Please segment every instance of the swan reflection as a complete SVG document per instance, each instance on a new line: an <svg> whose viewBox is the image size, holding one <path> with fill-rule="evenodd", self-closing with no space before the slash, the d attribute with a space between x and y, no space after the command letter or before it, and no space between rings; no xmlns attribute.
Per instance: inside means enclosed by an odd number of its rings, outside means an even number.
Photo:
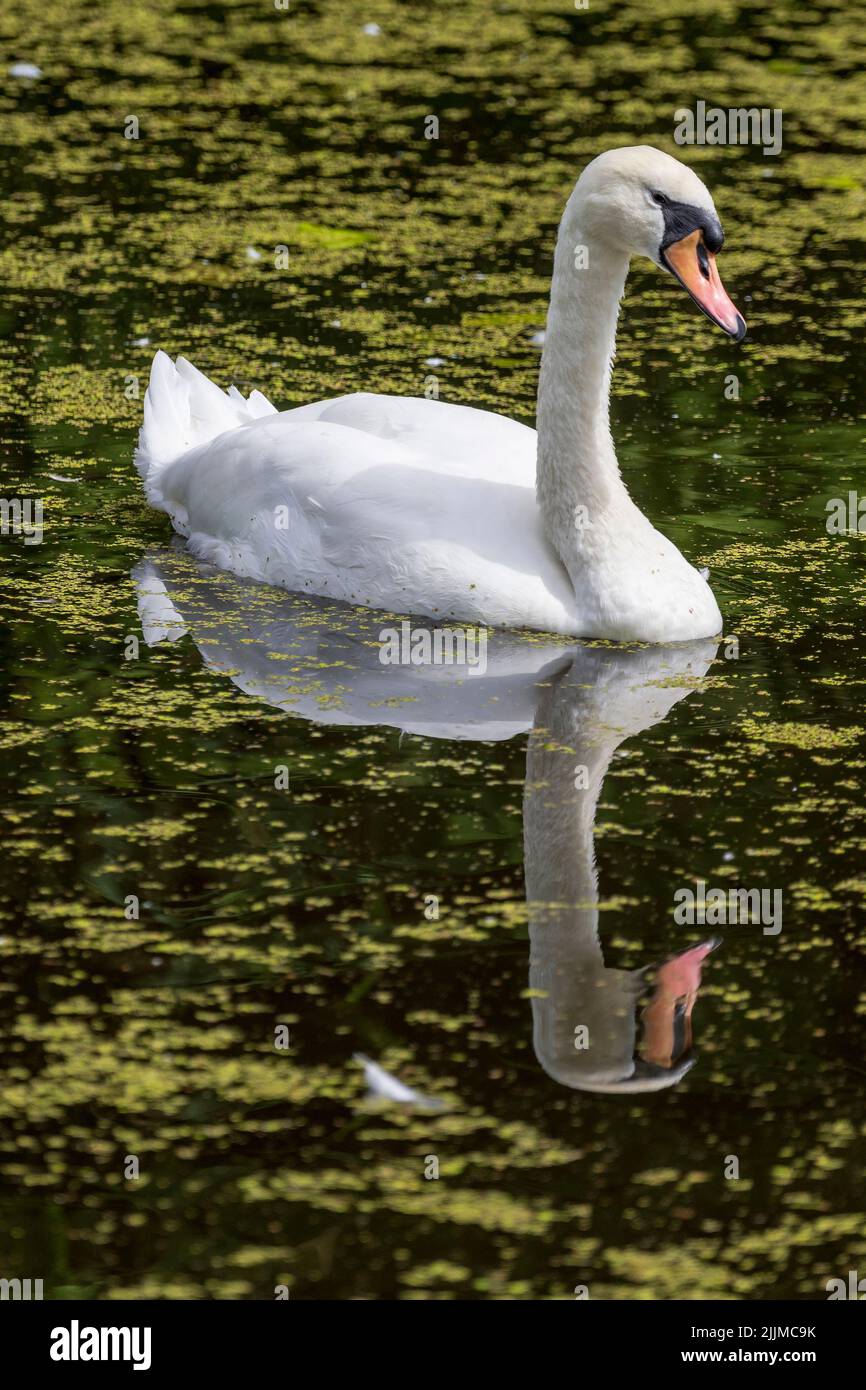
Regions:
<svg viewBox="0 0 866 1390"><path fill-rule="evenodd" d="M496 631L486 633L484 670L453 664L392 664L382 658L387 635L402 620L258 586L194 561L179 548L150 552L134 571L142 633L149 646L190 635L208 668L223 674L248 695L319 725L382 725L430 738L488 742L528 733L524 808L524 860L530 943L529 977L535 1053L545 1072L557 1082L586 1092L630 1093L660 1090L679 1081L691 1066L692 1014L704 961L716 940L694 944L666 961L627 970L605 962L599 934L599 901L593 837L596 808L604 777L616 749L626 739L662 721L707 670L717 650L713 640L666 648L599 647Z"/></svg>

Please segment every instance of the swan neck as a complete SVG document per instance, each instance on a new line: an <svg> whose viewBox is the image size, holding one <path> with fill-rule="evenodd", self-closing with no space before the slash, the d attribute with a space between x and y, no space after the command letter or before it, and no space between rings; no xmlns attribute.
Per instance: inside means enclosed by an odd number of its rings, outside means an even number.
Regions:
<svg viewBox="0 0 866 1390"><path fill-rule="evenodd" d="M570 572L585 549L581 544L580 527L599 523L609 512L632 505L620 474L609 424L609 398L618 314L629 266L628 252L602 244L587 231L578 189L574 192L563 217L557 239L548 318L540 372L537 415L538 442L537 493L546 531Z"/></svg>

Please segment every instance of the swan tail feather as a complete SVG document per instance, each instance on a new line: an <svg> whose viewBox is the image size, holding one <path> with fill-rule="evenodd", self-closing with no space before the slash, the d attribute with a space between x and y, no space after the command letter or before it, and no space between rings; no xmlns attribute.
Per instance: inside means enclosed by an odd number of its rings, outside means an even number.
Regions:
<svg viewBox="0 0 866 1390"><path fill-rule="evenodd" d="M135 454L135 465L145 482L149 495L159 471L188 450L205 444L219 435L277 411L261 392L255 390L246 399L234 385L226 393L183 357L178 357L174 363L164 351L157 351L152 363L150 379L144 402L144 417Z"/></svg>

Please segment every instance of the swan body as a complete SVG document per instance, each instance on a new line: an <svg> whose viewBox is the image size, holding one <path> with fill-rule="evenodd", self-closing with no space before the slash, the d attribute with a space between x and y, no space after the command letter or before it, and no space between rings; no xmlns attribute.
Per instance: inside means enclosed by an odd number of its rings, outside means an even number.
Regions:
<svg viewBox="0 0 866 1390"><path fill-rule="evenodd" d="M535 497L535 431L495 413L431 400L359 393L258 417L181 454L158 475L159 500L196 555L243 576L369 608L513 628L526 627L558 633L576 632L574 595L568 577L544 532ZM175 366L165 356L153 368L179 397L185 388L206 412L209 382L182 358Z"/></svg>
<svg viewBox="0 0 866 1390"><path fill-rule="evenodd" d="M650 187L698 223L685 242L718 224L708 192L693 173L668 155L640 146L598 157L583 173L566 208L558 240L539 391L538 431L493 412L431 400L360 393L280 412L260 393L223 392L187 361L157 353L153 364L136 459L150 504L165 510L194 555L241 576L374 609L502 628L527 628L569 636L659 643L708 637L721 630L721 615L706 580L634 505L620 476L606 418L619 301L633 252L661 256L669 212L647 197ZM589 246L588 268L574 270L573 246ZM720 323L723 308L702 306Z"/></svg>

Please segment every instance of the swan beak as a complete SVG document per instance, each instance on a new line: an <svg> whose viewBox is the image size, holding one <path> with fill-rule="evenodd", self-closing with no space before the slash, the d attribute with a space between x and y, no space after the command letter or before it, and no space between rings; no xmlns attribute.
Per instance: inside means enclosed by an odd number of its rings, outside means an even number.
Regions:
<svg viewBox="0 0 866 1390"><path fill-rule="evenodd" d="M746 324L725 290L718 272L715 255L706 248L701 230L696 230L662 250L662 260L686 289L705 314L739 343L746 335Z"/></svg>
<svg viewBox="0 0 866 1390"><path fill-rule="evenodd" d="M672 1068L688 1056L692 1045L692 1010L701 984L701 967L705 957L719 945L719 938L713 938L668 960L657 972L654 993L642 1016L643 1037L640 1051L644 1061L666 1069Z"/></svg>

